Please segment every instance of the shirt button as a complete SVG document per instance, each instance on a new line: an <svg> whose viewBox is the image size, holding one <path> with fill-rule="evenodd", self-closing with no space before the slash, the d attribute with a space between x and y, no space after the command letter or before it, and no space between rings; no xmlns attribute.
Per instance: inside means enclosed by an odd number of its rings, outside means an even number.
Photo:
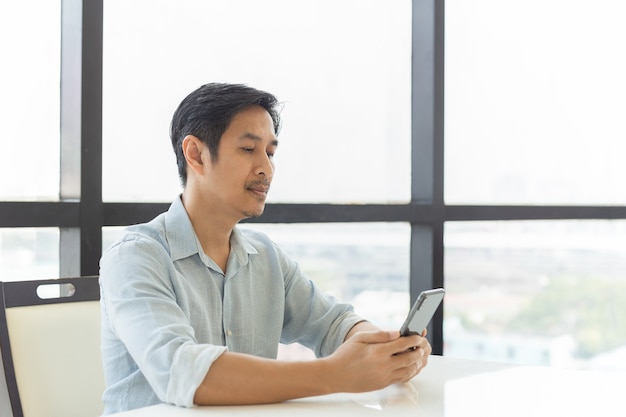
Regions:
<svg viewBox="0 0 626 417"><path fill-rule="evenodd" d="M229 328L229 330L227 330L227 336L230 336L228 337L232 336L232 332Z"/></svg>

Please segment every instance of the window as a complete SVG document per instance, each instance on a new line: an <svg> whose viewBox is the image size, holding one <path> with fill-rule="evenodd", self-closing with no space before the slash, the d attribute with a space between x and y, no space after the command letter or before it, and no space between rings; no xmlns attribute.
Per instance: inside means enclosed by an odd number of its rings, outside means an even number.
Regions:
<svg viewBox="0 0 626 417"><path fill-rule="evenodd" d="M621 23L626 13L626 4L618 0L602 0L595 2L558 0L510 1L488 0L476 1L446 0L446 97L445 102L446 168L445 200L449 204L608 205L626 205L626 188L622 183L626 170L620 156L626 153L626 127L622 121L626 108L626 78L626 55L621 52L626 29Z"/></svg>
<svg viewBox="0 0 626 417"><path fill-rule="evenodd" d="M9 3L0 17L0 35L13 41L0 46L7 65L0 67L2 140L0 202L0 274L23 279L97 273L101 251L125 225L148 220L164 210L181 189L167 135L174 106L192 89L208 81L239 81L272 91L285 103L277 176L262 222L249 226L266 228L308 265L297 239L327 228L332 237L371 232L398 240L403 259L381 258L375 267L408 268L408 282L390 281L391 293L415 296L422 290L443 284L449 290L444 305L447 355L460 350L455 330L498 319L503 338L486 340L480 327L464 341L471 351L488 359L507 357L507 347L515 347L515 361L548 364L561 351L579 355L582 344L572 332L550 343L522 344L519 316L527 317L539 300L564 287L620 280L607 277L623 266L620 252L613 250L626 217L626 195L619 181L626 173L621 163L624 104L624 57L622 50L624 5L618 0L599 0L592 7L578 0L480 1L438 0L369 1L324 0L295 5L288 1L95 1L61 2ZM511 291L519 298L508 316L490 317L473 291L480 288L508 297ZM382 288L356 264L359 286L338 286L340 293ZM443 318L436 316L430 338L437 353L443 352ZM621 324L614 320L611 339L601 348L619 355ZM592 298L581 319L607 323L605 317L593 316L604 303ZM229 24L234 14L267 18L240 25ZM63 190L67 174L81 174L66 194ZM27 165L23 147L26 127L31 146ZM355 246L356 257L376 246L369 243ZM536 242L545 246L533 252L518 242ZM593 356L594 367L616 361ZM314 273L332 265L325 256ZM81 159L67 171L66 157ZM149 162L137 170L136 154ZM502 272L519 278L512 287ZM498 312L500 298L487 299ZM576 262L561 264L561 257L576 258ZM540 276L545 284L529 291ZM181 37L180 22L184 22L187 36ZM578 239L588 233L602 239ZM558 267L568 278L556 279ZM592 356L586 355L585 366L591 366ZM602 248L593 242L611 243Z"/></svg>
<svg viewBox="0 0 626 417"><path fill-rule="evenodd" d="M169 124L176 105L190 92L206 82L239 82L272 92L284 103L280 144L276 157L277 170L268 202L344 203L359 202L409 202L410 196L411 5L409 1L341 1L327 0L303 3L286 0L206 2L202 0L160 1L157 7L152 0L127 2L110 0L104 3L103 142L103 194L106 201L171 201L180 191L174 155L168 137ZM137 161L136 154L151 155Z"/></svg>
<svg viewBox="0 0 626 417"><path fill-rule="evenodd" d="M0 189L0 200L50 201L59 199L60 157L59 149L60 139L60 18L61 10L59 1L38 0L29 2L12 2L8 9L3 5L3 11L0 15L0 53L3 63L0 68L0 123L2 127L0 161L0 175L3 179Z"/></svg>
<svg viewBox="0 0 626 417"><path fill-rule="evenodd" d="M626 63L620 41L626 34L621 21L626 12L625 4L616 0L602 0L593 4L581 1L496 1L467 2L446 0L445 147L445 283L447 290L444 325L445 355L579 368L615 367L624 362L622 353L626 342L626 329L618 318L624 315L619 298L626 284L620 274L626 264L623 236L626 194L620 180L626 175L626 169L619 159L624 150L621 138L626 134L620 115L626 111L624 100ZM485 345L482 351L468 349L464 340ZM506 352L514 346L514 357Z"/></svg>
<svg viewBox="0 0 626 417"><path fill-rule="evenodd" d="M623 275L626 265L626 221L575 221L452 222L446 225L445 243L446 251L445 272L447 293L444 338L448 347L443 351L445 355L575 368L593 368L606 357L626 346L626 324L620 317L626 317L626 280ZM471 352L464 340L480 340L487 348L482 352ZM513 358L507 352L511 343L517 348Z"/></svg>
<svg viewBox="0 0 626 417"><path fill-rule="evenodd" d="M59 230L55 228L0 228L0 269L2 281L14 281L36 279L51 279L59 276Z"/></svg>

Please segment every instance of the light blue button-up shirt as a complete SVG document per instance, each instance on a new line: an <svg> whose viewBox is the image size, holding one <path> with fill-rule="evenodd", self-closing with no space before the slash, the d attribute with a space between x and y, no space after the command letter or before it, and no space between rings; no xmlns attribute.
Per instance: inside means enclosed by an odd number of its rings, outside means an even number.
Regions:
<svg viewBox="0 0 626 417"><path fill-rule="evenodd" d="M212 363L226 350L251 354L268 358L276 358L279 341L285 343L298 342L311 348L318 357L329 355L342 343L351 327L361 320L349 305L341 304L321 292L313 282L306 278L294 262L264 234L250 230L234 229L230 239L231 249L225 274L203 251L180 199L176 198L168 211L148 223L130 227L124 237L105 252L100 263L102 322L102 350L106 388L103 398L106 414L164 402L190 407L196 390L206 375Z"/></svg>

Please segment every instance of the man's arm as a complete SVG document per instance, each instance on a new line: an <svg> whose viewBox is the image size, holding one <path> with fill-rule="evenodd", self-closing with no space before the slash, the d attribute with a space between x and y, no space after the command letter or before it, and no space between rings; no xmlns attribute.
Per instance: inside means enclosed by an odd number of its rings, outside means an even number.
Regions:
<svg viewBox="0 0 626 417"><path fill-rule="evenodd" d="M406 382L416 375L423 367L430 352L430 346L425 338L418 336L400 337L399 332L373 331L359 331L374 325L361 321L347 334L346 341L331 355L325 358L298 362L273 360L231 352L225 352L213 363L201 385L195 392L194 403L203 405L210 404L246 404L273 403L298 398L340 392L363 392L383 388L394 383Z"/></svg>

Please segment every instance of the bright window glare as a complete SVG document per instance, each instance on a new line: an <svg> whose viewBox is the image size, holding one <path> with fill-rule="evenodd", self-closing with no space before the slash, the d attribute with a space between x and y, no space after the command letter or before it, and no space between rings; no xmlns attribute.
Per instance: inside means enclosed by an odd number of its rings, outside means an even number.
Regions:
<svg viewBox="0 0 626 417"><path fill-rule="evenodd" d="M109 0L104 3L103 145L103 196L106 201L171 201L180 190L174 155L168 138L169 126L174 109L189 92L208 82L239 82L274 93L284 105L280 145L275 159L277 168L268 202L391 202L408 201L410 197L410 132L411 4L408 0L389 2L382 0L350 1L323 0L303 3L285 0L208 2L203 0L142 1Z"/></svg>
<svg viewBox="0 0 626 417"><path fill-rule="evenodd" d="M61 2L46 0L25 1L12 1L7 5L0 6L0 54L2 61L0 68L0 123L2 130L0 137L0 175L3 179L0 186L0 200L59 200L60 156L60 36Z"/></svg>
<svg viewBox="0 0 626 417"><path fill-rule="evenodd" d="M484 0L476 1L446 0L445 147L445 198L447 204L626 204L626 188L623 184L626 173L623 157L626 153L626 126L623 121L626 110L626 55L624 51L626 3L621 0L600 0L592 2L577 0L520 0L516 1Z"/></svg>

